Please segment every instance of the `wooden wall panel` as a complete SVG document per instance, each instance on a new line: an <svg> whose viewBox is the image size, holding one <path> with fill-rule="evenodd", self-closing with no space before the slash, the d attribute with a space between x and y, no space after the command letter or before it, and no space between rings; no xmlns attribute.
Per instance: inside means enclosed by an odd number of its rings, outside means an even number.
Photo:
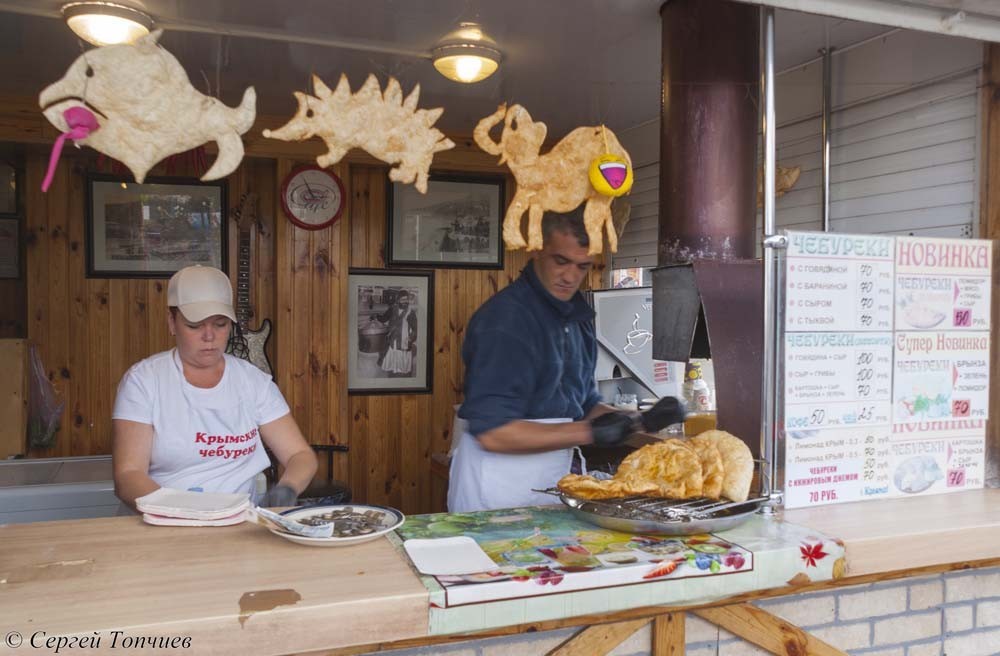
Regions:
<svg viewBox="0 0 1000 656"><path fill-rule="evenodd" d="M453 405L460 403L464 380L461 349L468 320L485 300L517 278L529 258L523 251L505 254L504 270L452 269L435 269L433 390L433 394L350 396L351 422L351 486L358 500L398 507L407 512L424 512L443 509L433 507L431 501L430 458L433 453L447 452L452 440ZM351 266L359 268L384 268L386 172L384 168L355 165L351 170L349 194L353 202L350 218ZM604 266L598 266L591 277L590 284L599 287ZM507 186L509 200L515 190L512 179Z"/></svg>
<svg viewBox="0 0 1000 656"><path fill-rule="evenodd" d="M384 268L386 169L359 155L334 168L345 184L347 206L340 221L323 231L305 231L294 226L283 214L278 197L281 182L296 165L310 162L306 150L284 147L276 158L247 158L228 180L231 207L247 189L258 193L262 230L254 229L251 262L254 329L265 316L274 322L269 351L277 383L308 440L317 444L345 444L351 451L334 455L334 477L350 484L355 500L391 505L409 513L437 510L431 501L430 455L449 450L454 405L460 401L464 375L460 349L468 319L484 300L516 279L529 257L523 252L506 253L504 270L435 269L433 394L347 396L347 289L349 268ZM118 381L130 365L173 344L166 326L166 279L86 279L84 201L86 169L96 167L93 154L66 152L48 194L38 192L48 153L30 146L26 159L25 274L28 338L37 344L49 378L67 405L55 447L30 451L31 457L110 454L110 417ZM460 137L459 148L447 155L447 170L500 171L495 162ZM228 273L235 278L237 230L230 223ZM604 273L599 267L591 278L596 283ZM508 201L514 190L513 180L508 180ZM28 125L25 142L34 140ZM175 176L194 173L174 170Z"/></svg>
<svg viewBox="0 0 1000 656"><path fill-rule="evenodd" d="M110 453L110 416L118 381L130 364L172 345L166 327L166 281L141 279L86 279L85 190L85 171L96 166L93 156L66 154L60 164L50 193L42 194L38 189L47 164L47 152L30 149L26 158L26 215L25 219L26 289L29 312L27 336L37 346L48 377L66 405L57 439L52 449L31 449L31 457L46 457Z"/></svg>
<svg viewBox="0 0 1000 656"><path fill-rule="evenodd" d="M26 339L0 339L0 362L4 362L4 376L0 378L0 459L25 454L27 418L27 370L29 362Z"/></svg>

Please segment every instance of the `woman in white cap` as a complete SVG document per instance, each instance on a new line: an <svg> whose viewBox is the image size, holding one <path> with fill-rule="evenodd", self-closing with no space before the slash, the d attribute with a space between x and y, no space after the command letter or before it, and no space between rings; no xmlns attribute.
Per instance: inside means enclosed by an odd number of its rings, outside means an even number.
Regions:
<svg viewBox="0 0 1000 656"><path fill-rule="evenodd" d="M317 469L316 455L306 442L277 386L267 375L248 362L224 353L235 318L230 280L224 273L211 267L193 266L178 270L168 284L169 328L177 346L133 364L120 382L113 412L113 462L116 495L134 510L135 500L161 487L210 492L245 492L255 496L255 477L271 464L263 446L267 446L285 469L280 479L257 504L270 507L294 505L298 494L308 485Z"/></svg>

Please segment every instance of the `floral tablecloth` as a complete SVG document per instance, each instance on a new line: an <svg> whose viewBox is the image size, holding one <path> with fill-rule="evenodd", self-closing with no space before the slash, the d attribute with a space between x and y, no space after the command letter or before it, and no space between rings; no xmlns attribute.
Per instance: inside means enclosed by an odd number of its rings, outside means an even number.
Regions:
<svg viewBox="0 0 1000 656"><path fill-rule="evenodd" d="M410 517L391 539L402 551L402 541L413 538L472 537L496 565L495 569L467 576L420 576L431 595L431 634L453 633L652 605L678 605L704 603L752 591L829 579L842 575L844 550L839 541L769 516L755 515L743 525L722 533L673 537L632 535L598 527L578 519L560 505L471 513L420 515Z"/></svg>

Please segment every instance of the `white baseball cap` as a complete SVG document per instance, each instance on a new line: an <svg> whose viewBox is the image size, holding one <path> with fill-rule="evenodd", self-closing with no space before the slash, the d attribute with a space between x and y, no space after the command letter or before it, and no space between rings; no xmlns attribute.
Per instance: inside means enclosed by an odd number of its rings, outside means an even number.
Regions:
<svg viewBox="0 0 1000 656"><path fill-rule="evenodd" d="M233 294L230 281L226 274L216 268L194 265L182 269L176 272L169 281L167 294L168 306L177 307L188 321L199 322L211 316L222 315L236 322L236 317L233 307Z"/></svg>

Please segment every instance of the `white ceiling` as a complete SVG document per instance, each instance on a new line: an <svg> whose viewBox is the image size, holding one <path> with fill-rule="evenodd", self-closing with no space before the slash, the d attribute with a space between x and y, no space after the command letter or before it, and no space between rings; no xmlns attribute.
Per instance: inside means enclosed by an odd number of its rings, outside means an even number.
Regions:
<svg viewBox="0 0 1000 656"><path fill-rule="evenodd" d="M370 72L398 77L405 91L420 82L422 107L445 106L439 125L449 132L469 133L478 119L492 112L501 101L518 102L549 127L549 136L558 136L578 125L604 123L616 131L657 118L660 109L660 0L295 0L146 0L138 4L160 22L205 22L282 30L292 34L378 42L407 50L426 51L460 20L477 20L497 41L506 58L497 74L475 85L461 85L441 78L426 59L241 37L171 31L160 42L176 55L200 90L210 88L229 104L236 104L246 85L257 87L260 113L284 115L295 110L292 90L305 89L312 71L331 83L344 71L356 88ZM0 93L34 95L64 72L83 47L60 20L27 13L57 14L61 0L0 0ZM839 48L888 30L882 26L781 10L776 15L777 71L810 60L826 44ZM992 8L1000 0L978 0Z"/></svg>

